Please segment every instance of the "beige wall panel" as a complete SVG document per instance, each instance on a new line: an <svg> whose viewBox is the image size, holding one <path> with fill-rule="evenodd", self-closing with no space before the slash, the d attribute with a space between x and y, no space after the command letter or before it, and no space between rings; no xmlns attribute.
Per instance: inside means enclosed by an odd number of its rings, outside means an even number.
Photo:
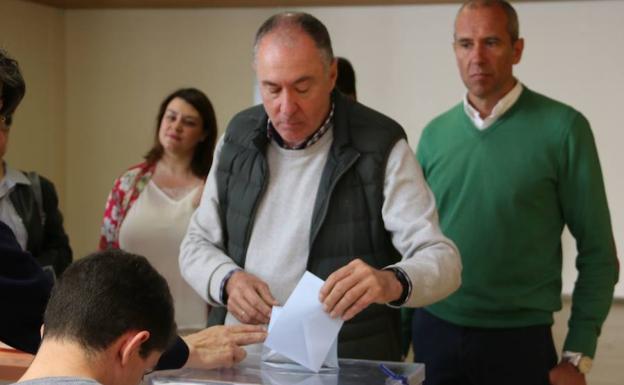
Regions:
<svg viewBox="0 0 624 385"><path fill-rule="evenodd" d="M14 0L1 0L0 5L0 46L19 62L26 82L26 94L14 118L6 160L14 167L26 170L35 170L48 177L55 183L62 206L66 207L64 171L65 157L65 65L64 21L63 11L50 7Z"/></svg>

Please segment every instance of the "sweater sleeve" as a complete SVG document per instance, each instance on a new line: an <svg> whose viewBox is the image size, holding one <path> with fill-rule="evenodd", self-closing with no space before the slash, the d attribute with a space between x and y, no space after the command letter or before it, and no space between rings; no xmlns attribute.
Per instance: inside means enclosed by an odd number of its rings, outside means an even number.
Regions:
<svg viewBox="0 0 624 385"><path fill-rule="evenodd" d="M223 306L221 299L221 283L230 271L239 268L231 258L224 253L224 237L219 212L219 202L217 189L216 172L223 141L223 136L219 141L216 148L213 163L205 185L200 205L191 218L187 232L181 244L179 260L179 266L183 277L203 299L213 306Z"/></svg>
<svg viewBox="0 0 624 385"><path fill-rule="evenodd" d="M444 298L457 289L461 281L461 262L458 250L454 243L442 234L439 225L434 196L424 178L421 168L405 140L400 140L393 148L387 161L384 188L384 201L382 213L386 228L392 235L393 244L403 257L401 262L394 265L401 268L408 276L412 285L411 293L404 305L411 307L425 306Z"/></svg>
<svg viewBox="0 0 624 385"><path fill-rule="evenodd" d="M564 134L560 156L559 182L558 187L565 222L576 241L578 254L576 258L576 267L578 271L578 277L573 291L571 315L569 321L569 330L564 345L564 350L578 352L593 357L602 325L608 313L612 299L614 286L617 281L619 269L609 212L599 159L589 123L581 114L575 113L571 118L570 129Z"/></svg>

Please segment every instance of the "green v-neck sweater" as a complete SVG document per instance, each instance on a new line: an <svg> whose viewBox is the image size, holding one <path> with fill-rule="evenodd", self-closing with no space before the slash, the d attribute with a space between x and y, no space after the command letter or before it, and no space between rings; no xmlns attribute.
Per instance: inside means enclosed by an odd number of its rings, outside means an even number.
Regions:
<svg viewBox="0 0 624 385"><path fill-rule="evenodd" d="M432 121L424 130L417 151L417 157L436 199L443 232L458 245L463 261L462 287L446 299L427 308L431 313L454 324L473 327L502 328L553 324L553 312L561 309L562 263L561 233L566 224L577 241L578 254L576 264L579 274L574 290L572 312L564 350L582 352L594 356L598 334L609 309L618 275L618 264L601 170L592 133L587 119L572 108L525 88L517 102L491 126L480 132L466 115L462 102Z"/></svg>

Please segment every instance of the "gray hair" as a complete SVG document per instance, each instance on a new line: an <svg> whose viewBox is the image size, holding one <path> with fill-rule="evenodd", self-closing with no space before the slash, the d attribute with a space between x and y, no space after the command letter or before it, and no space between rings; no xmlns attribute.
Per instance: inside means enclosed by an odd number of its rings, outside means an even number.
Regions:
<svg viewBox="0 0 624 385"><path fill-rule="evenodd" d="M330 65L334 58L331 42L328 30L322 22L310 14L302 12L283 12L272 16L263 23L256 33L254 41L254 62L255 62L259 44L265 36L274 31L282 29L286 31L290 29L299 29L308 35L312 39L319 50L326 65Z"/></svg>
<svg viewBox="0 0 624 385"><path fill-rule="evenodd" d="M2 101L2 105L0 108L0 116L5 118L11 116L21 101L25 93L25 83L20 71L17 61L11 58L4 50L0 49L0 98Z"/></svg>
<svg viewBox="0 0 624 385"><path fill-rule="evenodd" d="M508 1L502 0L470 0L463 3L457 14L457 18L464 8L468 8L472 9L492 7L500 7L507 16L507 30L510 36L512 43L515 43L519 38L519 19L516 11Z"/></svg>

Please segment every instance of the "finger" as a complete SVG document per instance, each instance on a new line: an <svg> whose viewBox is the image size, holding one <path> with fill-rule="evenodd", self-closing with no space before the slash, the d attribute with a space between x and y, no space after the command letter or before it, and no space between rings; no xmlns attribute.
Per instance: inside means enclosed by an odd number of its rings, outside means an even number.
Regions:
<svg viewBox="0 0 624 385"><path fill-rule="evenodd" d="M264 331L260 332L255 332L239 333L232 335L232 341L236 343L239 346L243 346L260 343L264 341L267 336L267 332Z"/></svg>
<svg viewBox="0 0 624 385"><path fill-rule="evenodd" d="M254 325L243 324L239 325L231 325L225 326L228 328L229 332L233 334L242 333L265 332L266 332L266 327L262 325Z"/></svg>
<svg viewBox="0 0 624 385"><path fill-rule="evenodd" d="M347 276L352 273L352 268L350 265L346 265L337 270L331 274L329 276L326 280L320 291L319 296L319 300L323 303L325 299L333 289L336 283L343 279Z"/></svg>
<svg viewBox="0 0 624 385"><path fill-rule="evenodd" d="M342 316L343 321L348 321L354 317L367 307L373 302L372 297L367 291L354 303L346 310Z"/></svg>
<svg viewBox="0 0 624 385"><path fill-rule="evenodd" d="M241 300L233 301L232 302L228 301L228 311L237 319L241 322L245 324L250 323L254 323L256 310L242 298Z"/></svg>
<svg viewBox="0 0 624 385"><path fill-rule="evenodd" d="M264 301L261 297L256 288L251 288L245 291L245 299L249 307L244 309L250 316L254 320L259 321L256 323L268 323L271 311L271 309Z"/></svg>
<svg viewBox="0 0 624 385"><path fill-rule="evenodd" d="M256 288L260 296L270 309L270 307L278 305L278 301L273 297L267 284L265 283L261 283L263 284L257 286ZM270 312L268 315L270 316Z"/></svg>
<svg viewBox="0 0 624 385"><path fill-rule="evenodd" d="M361 278L356 274L350 274L339 281L335 283L332 289L328 294L325 299L323 303L325 311L329 313L333 312L335 307L341 299L342 300L345 294L346 293L361 282ZM357 297L351 300L354 301L359 297Z"/></svg>
<svg viewBox="0 0 624 385"><path fill-rule="evenodd" d="M339 299L331 310L330 315L332 318L341 317L345 314L344 313L366 293L368 288L364 282L359 282L355 281L352 287L349 288ZM332 293L330 296L334 295Z"/></svg>
<svg viewBox="0 0 624 385"><path fill-rule="evenodd" d="M245 358L247 354L244 348L236 347L234 351L234 364L238 363L245 359Z"/></svg>

